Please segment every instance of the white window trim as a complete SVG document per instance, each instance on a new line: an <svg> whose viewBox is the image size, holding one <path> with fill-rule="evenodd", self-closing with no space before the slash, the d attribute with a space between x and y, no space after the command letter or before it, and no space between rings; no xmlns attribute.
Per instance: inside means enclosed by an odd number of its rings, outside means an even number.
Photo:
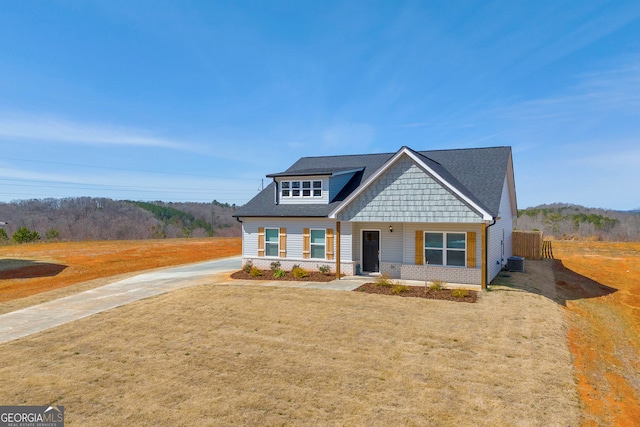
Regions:
<svg viewBox="0 0 640 427"><path fill-rule="evenodd" d="M265 227L264 244L264 256L270 258L279 258L280 250L280 228L270 227L269 228ZM277 234L277 238L278 237L276 242L268 242L267 239L267 230L276 230ZM267 255L267 245L275 245L273 244L277 245L277 255L275 256L271 255Z"/></svg>
<svg viewBox="0 0 640 427"><path fill-rule="evenodd" d="M280 196L285 199L298 198L322 198L324 183L323 185L323 180L317 179L318 180L303 179L298 180L286 180L280 181ZM299 191L299 195L295 196L293 194L294 189L293 184L294 182L298 182L300 186L294 190ZM286 182L289 183L289 188L284 189L282 184ZM320 187L318 188L314 187L314 182L320 182ZM304 182L309 182L309 188L304 188ZM305 190L307 190L311 193L307 196L303 195ZM284 195L284 191L289 191L289 195ZM316 190L320 191L319 195L314 194Z"/></svg>
<svg viewBox="0 0 640 427"><path fill-rule="evenodd" d="M318 260L326 260L327 248L327 233L326 228L310 228L309 235L309 259ZM312 243L312 241L311 236L313 231L324 231L324 243L321 245ZM323 258L314 258L310 255L313 253L312 248L314 246L324 246L324 254Z"/></svg>
<svg viewBox="0 0 640 427"><path fill-rule="evenodd" d="M426 254L426 249L443 250L443 264L430 264L438 267L457 268L467 268L467 253L468 247L467 236L467 232L461 231L433 231L425 230L423 233L423 247L422 251L423 261L423 265L427 265ZM464 249L454 248L447 248L446 244L447 240L447 234L460 234L464 235L465 247ZM443 234L443 248L426 248L426 233L439 234ZM460 252L464 252L464 266L454 265L448 265L447 261L447 250L451 250Z"/></svg>

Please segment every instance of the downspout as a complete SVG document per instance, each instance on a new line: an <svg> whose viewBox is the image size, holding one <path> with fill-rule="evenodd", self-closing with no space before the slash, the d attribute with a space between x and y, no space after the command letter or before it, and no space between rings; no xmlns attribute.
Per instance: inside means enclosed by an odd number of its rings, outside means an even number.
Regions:
<svg viewBox="0 0 640 427"><path fill-rule="evenodd" d="M497 223L497 217L493 217L492 220L493 221L490 225L483 224L484 244L484 272L482 280L482 288L484 291L487 287L488 283L489 266L488 262L489 258L488 247L488 240L489 236L488 229Z"/></svg>
<svg viewBox="0 0 640 427"><path fill-rule="evenodd" d="M341 277L341 242L340 244L341 238L341 222L337 220L336 225L336 278L339 280Z"/></svg>
<svg viewBox="0 0 640 427"><path fill-rule="evenodd" d="M273 181L275 185L275 190L274 199L275 205L278 205L279 203L279 198L278 183L274 177L273 180Z"/></svg>
<svg viewBox="0 0 640 427"><path fill-rule="evenodd" d="M242 259L244 259L244 246L245 248L244 241L244 231L243 222L238 215L237 217L236 215L236 219L241 225L241 247ZM242 266L244 267L244 261L240 261L242 262Z"/></svg>

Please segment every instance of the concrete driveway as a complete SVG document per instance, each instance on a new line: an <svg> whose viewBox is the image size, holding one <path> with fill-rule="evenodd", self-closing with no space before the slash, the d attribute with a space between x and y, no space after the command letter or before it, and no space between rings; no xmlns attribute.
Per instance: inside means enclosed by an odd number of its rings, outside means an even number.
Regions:
<svg viewBox="0 0 640 427"><path fill-rule="evenodd" d="M41 304L0 315L0 344L20 338L79 319L136 301L173 290L205 283L221 285L281 286L285 287L314 288L349 291L356 288L366 281L366 279L348 278L327 283L301 282L224 280L221 274L239 270L241 266L241 257L234 257L164 269L137 275L97 288Z"/></svg>
<svg viewBox="0 0 640 427"><path fill-rule="evenodd" d="M13 340L75 320L146 298L168 292L170 290L196 285L211 279L212 275L238 270L241 266L241 257L235 257L170 268L141 274L100 287L66 297L1 315L0 320L0 343Z"/></svg>

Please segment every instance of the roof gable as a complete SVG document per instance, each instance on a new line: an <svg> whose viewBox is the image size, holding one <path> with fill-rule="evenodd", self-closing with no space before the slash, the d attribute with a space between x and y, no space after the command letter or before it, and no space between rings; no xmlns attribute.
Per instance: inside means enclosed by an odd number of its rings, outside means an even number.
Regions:
<svg viewBox="0 0 640 427"><path fill-rule="evenodd" d="M393 205L394 211L399 211L402 207L402 200L412 206L406 208L411 211L414 204L422 204L421 195L433 199L437 192L441 198L447 198L446 192L450 193L453 199L457 199L478 215L485 220L491 220L491 215L482 204L474 197L472 193L468 190L439 163L424 155L416 152L404 146L354 191L347 198L342 204L329 214L329 217L335 218L377 181L396 164L407 158L424 172L420 174L413 174L414 184L402 185L391 191L399 191L404 192L398 197L388 196L382 196L382 199ZM422 215L414 215L417 220L428 213L422 208ZM429 176L422 179L418 177L425 174ZM449 207L454 208L450 197ZM392 186L394 183L388 183L384 186ZM396 180L401 177L394 175ZM370 191L368 197L372 197Z"/></svg>
<svg viewBox="0 0 640 427"><path fill-rule="evenodd" d="M418 222L422 223L453 222L477 223L483 221L484 215L465 201L448 186L439 181L414 158L403 152L399 157L393 159L383 171L353 193L330 217L343 221L364 222Z"/></svg>

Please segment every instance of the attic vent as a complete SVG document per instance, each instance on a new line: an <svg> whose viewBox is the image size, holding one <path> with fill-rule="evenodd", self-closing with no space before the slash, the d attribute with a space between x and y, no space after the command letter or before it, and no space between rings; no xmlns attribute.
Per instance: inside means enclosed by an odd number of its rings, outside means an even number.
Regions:
<svg viewBox="0 0 640 427"><path fill-rule="evenodd" d="M509 271L514 272L524 272L524 257L512 256L507 259L507 267Z"/></svg>

